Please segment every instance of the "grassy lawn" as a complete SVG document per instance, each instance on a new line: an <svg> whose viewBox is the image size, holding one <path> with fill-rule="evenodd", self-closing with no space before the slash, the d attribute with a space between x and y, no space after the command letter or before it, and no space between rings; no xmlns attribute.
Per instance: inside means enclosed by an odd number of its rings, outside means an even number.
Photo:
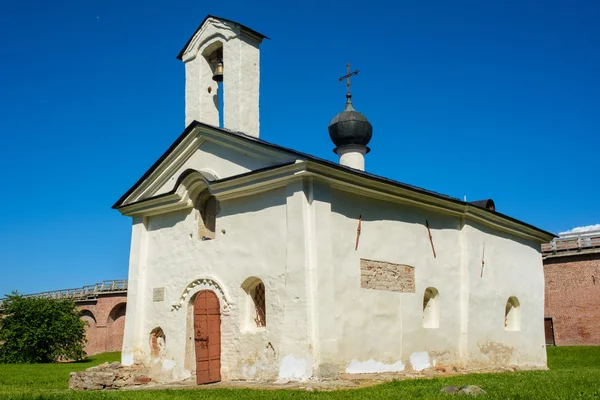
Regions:
<svg viewBox="0 0 600 400"><path fill-rule="evenodd" d="M492 374L476 374L439 379L427 379L389 382L376 386L362 389L332 392L310 392L298 390L274 391L267 391L244 389L222 389L200 390L120 392L72 392L66 389L69 372L84 369L103 362L117 360L120 353L108 353L92 357L85 362L62 364L40 365L0 365L0 399L131 399L135 400L178 399L315 399L371 399L375 398L396 399L447 399L455 397L438 393L445 385L477 385L487 391L487 395L479 398L494 399L600 399L600 347L560 347L548 349L549 371L539 371ZM470 398L461 396L457 398Z"/></svg>
<svg viewBox="0 0 600 400"><path fill-rule="evenodd" d="M120 352L114 352L110 353L105 353L90 357L84 361L67 363L45 364L0 364L0 399L11 398L10 395L21 393L32 393L36 392L43 393L49 391L59 391L68 387L68 381L70 372L85 370L90 367L106 362L120 361ZM17 396L14 398L23 398Z"/></svg>

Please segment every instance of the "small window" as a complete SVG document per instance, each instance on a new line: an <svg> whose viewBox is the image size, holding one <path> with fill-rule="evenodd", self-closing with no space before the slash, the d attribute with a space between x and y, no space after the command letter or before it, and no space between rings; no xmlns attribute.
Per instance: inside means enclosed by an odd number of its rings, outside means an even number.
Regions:
<svg viewBox="0 0 600 400"><path fill-rule="evenodd" d="M242 289L246 292L246 310L242 326L244 330L251 331L255 330L258 328L266 328L266 292L264 283L258 277L251 277L246 279L242 285Z"/></svg>
<svg viewBox="0 0 600 400"><path fill-rule="evenodd" d="M423 328L439 328L439 294L438 290L432 287L430 287L425 290L423 301Z"/></svg>
<svg viewBox="0 0 600 400"><path fill-rule="evenodd" d="M159 327L152 329L150 336L150 342L151 358L158 358L162 356L164 352L166 345L166 338L163 330Z"/></svg>
<svg viewBox="0 0 600 400"><path fill-rule="evenodd" d="M504 325L506 330L511 331L520 331L521 327L520 304L518 299L514 296L509 298L506 304L505 311L505 316Z"/></svg>
<svg viewBox="0 0 600 400"><path fill-rule="evenodd" d="M198 235L201 240L210 240L215 239L216 219L218 203L215 197L211 195L205 190L199 197L196 203L196 208L199 214L198 223Z"/></svg>
<svg viewBox="0 0 600 400"><path fill-rule="evenodd" d="M254 319L257 327L266 327L266 319L265 296L265 285L261 282L256 286L252 295L253 300L255 308L256 315Z"/></svg>

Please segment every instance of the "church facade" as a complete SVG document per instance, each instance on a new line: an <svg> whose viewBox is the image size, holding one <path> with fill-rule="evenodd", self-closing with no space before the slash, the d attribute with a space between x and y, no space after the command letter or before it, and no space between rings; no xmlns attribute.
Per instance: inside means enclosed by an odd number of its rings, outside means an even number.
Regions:
<svg viewBox="0 0 600 400"><path fill-rule="evenodd" d="M208 16L179 55L186 68L186 129L147 173L113 207L133 219L127 305L122 361L126 365L137 363L150 367L155 379L180 380L195 377L199 384L227 380L294 380L330 378L346 373L410 372L439 367L473 369L502 367L543 368L547 365L544 337L544 278L539 245L552 239L553 235L496 211L364 172L364 159L373 129L366 118L354 110L349 92L345 109L332 120L329 131L341 163L333 163L272 144L259 138L259 48L264 35L227 19ZM218 107L220 91L224 92L223 109ZM217 127L222 116L224 128Z"/></svg>

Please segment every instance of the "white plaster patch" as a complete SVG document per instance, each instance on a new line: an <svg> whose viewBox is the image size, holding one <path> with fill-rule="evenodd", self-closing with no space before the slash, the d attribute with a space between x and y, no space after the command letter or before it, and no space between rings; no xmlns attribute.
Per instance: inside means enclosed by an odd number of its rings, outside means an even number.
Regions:
<svg viewBox="0 0 600 400"><path fill-rule="evenodd" d="M184 380L192 377L191 371L187 370L183 370L183 372L177 375L180 375L182 380Z"/></svg>
<svg viewBox="0 0 600 400"><path fill-rule="evenodd" d="M278 377L280 380L285 379L289 379L296 380L301 379L306 377L306 369L307 363L305 359L300 359L290 355L287 355L282 359L279 371Z"/></svg>
<svg viewBox="0 0 600 400"><path fill-rule="evenodd" d="M420 371L430 367L431 366L428 352L424 351L425 352L416 352L410 355L410 362L414 371Z"/></svg>
<svg viewBox="0 0 600 400"><path fill-rule="evenodd" d="M174 369L176 365L175 361L173 360L162 360L162 370L165 371L170 371Z"/></svg>
<svg viewBox="0 0 600 400"><path fill-rule="evenodd" d="M133 354L129 353L124 353L123 352L121 361L122 365L126 366L130 366L134 364L134 359Z"/></svg>
<svg viewBox="0 0 600 400"><path fill-rule="evenodd" d="M392 364L387 364L380 362L371 359L367 361L361 362L355 359L351 361L351 362L346 369L346 373L354 374L367 373L397 372L404 371L405 366L402 361L398 361Z"/></svg>
<svg viewBox="0 0 600 400"><path fill-rule="evenodd" d="M242 368L242 372L243 376L250 378L252 378L256 375L257 369L256 365L252 364L254 365L244 365Z"/></svg>

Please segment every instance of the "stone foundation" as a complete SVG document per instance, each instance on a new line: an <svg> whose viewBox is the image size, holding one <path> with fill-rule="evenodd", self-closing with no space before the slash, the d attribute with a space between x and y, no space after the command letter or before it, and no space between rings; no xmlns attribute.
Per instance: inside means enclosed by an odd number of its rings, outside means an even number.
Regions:
<svg viewBox="0 0 600 400"><path fill-rule="evenodd" d="M69 388L75 390L87 390L118 389L127 386L141 385L149 383L153 380L148 376L148 370L144 367L135 365L130 367L124 367L117 361L112 363L105 363L98 366L89 368L85 371L74 372L70 373Z"/></svg>

